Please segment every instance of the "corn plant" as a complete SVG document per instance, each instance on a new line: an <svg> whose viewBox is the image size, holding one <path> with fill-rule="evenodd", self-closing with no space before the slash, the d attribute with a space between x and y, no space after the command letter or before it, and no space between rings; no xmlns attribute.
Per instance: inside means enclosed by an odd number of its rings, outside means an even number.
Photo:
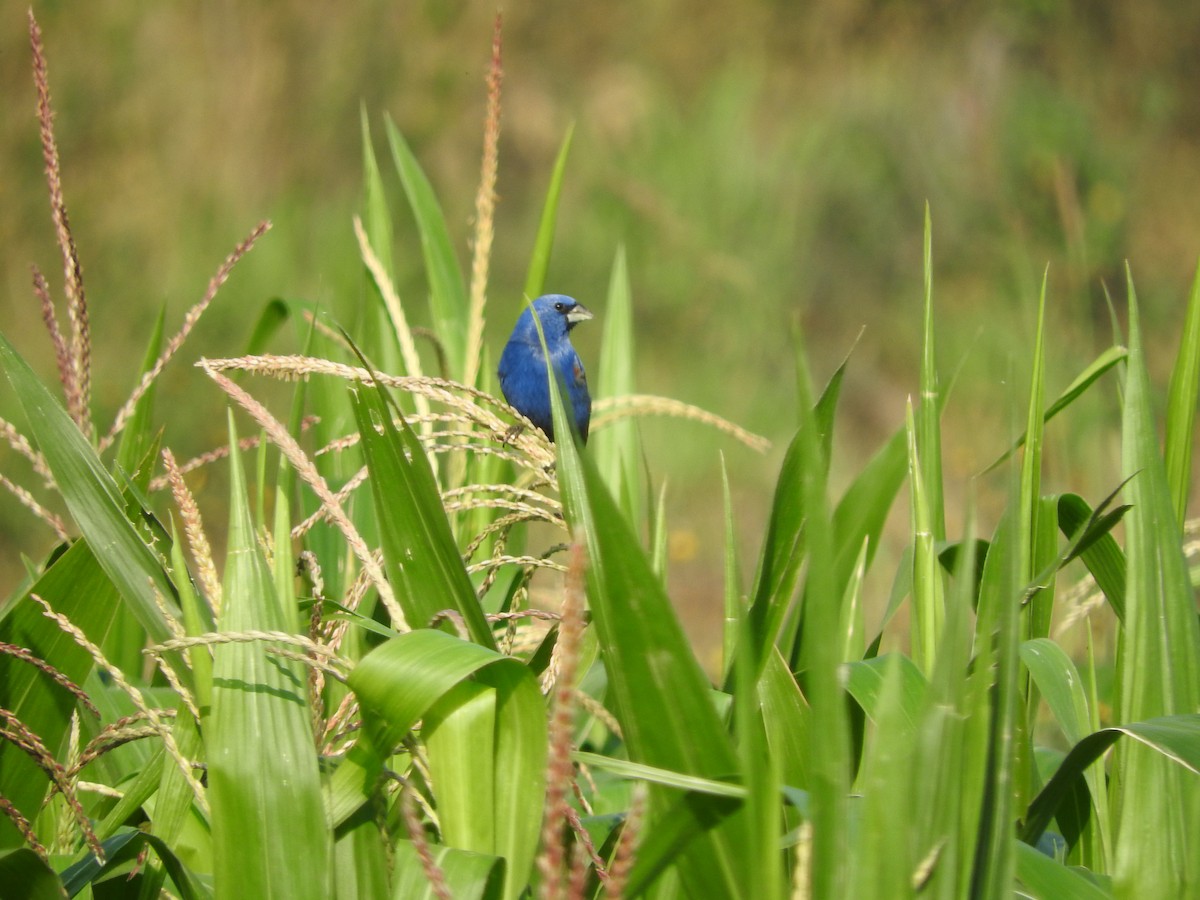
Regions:
<svg viewBox="0 0 1200 900"><path fill-rule="evenodd" d="M920 394L901 428L835 499L828 483L845 362L818 392L797 336L798 413L751 578L739 555L725 471L725 654L715 678L698 664L665 588L663 504L650 490L633 416L689 418L760 451L766 442L709 412L636 392L632 287L623 251L614 253L591 445L576 442L553 380L556 445L499 400L484 331L495 207L502 69L499 20L494 38L472 260L464 275L433 187L397 127L385 121L386 143L420 236L433 336L416 329L394 283L392 217L368 115L363 114L364 214L354 221L368 292L354 332L309 303L281 303L304 349L196 361L227 410L228 443L185 463L162 443L155 382L266 222L234 249L172 340L156 322L134 392L103 435L91 417L89 310L65 205L41 34L29 15L52 214L64 265L69 334L63 335L46 278L33 279L56 352L61 398L0 335L0 360L22 419L1 429L30 486L3 479L57 543L7 595L0 617L0 896L356 897L1039 897L1186 896L1200 888L1200 859L1188 844L1200 820L1200 631L1184 545L1200 362L1200 273L1187 304L1160 447L1133 278L1127 284L1128 329L1050 401L1045 376L1047 283L1036 301L1027 395L1013 398L1014 429L995 445L1009 503L988 535L969 506L960 535L948 534L940 429L954 427L937 361L930 216L926 210ZM1045 433L1082 394L1120 390L1122 467L1107 498L1044 494L1040 478ZM882 622L867 622L865 596L895 499L907 492L909 534ZM571 132L555 164L523 291L528 299L544 291ZM216 553L188 475L208 465L229 471L225 553ZM1091 622L1111 621L1117 639L1113 684L1102 688ZM257 378L293 381L292 407L281 416L254 394ZM1084 658L1069 657L1061 637L1069 630L1086 634Z"/></svg>

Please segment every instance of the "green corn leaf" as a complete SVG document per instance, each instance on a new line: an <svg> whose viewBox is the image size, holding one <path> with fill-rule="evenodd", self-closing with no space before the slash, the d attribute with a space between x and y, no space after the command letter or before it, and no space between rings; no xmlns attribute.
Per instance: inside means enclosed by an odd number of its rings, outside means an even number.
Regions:
<svg viewBox="0 0 1200 900"><path fill-rule="evenodd" d="M154 441L151 419L157 385L153 382L136 404L132 415L127 422L118 442L116 461L119 468L129 473L137 471L140 463ZM166 307L163 303L155 321L139 373L139 379L153 367L159 356L165 319ZM144 492L150 480L150 471L146 471L138 485Z"/></svg>
<svg viewBox="0 0 1200 900"><path fill-rule="evenodd" d="M212 711L206 730L208 754L208 792L212 810L214 885L217 895L328 897L332 886L332 837L323 802L307 697L307 672L303 666L268 653L262 642L219 644L214 651ZM295 631L295 614L281 604L274 578L259 549L239 456L232 456L229 541L219 630L224 631ZM230 417L230 446L238 444ZM276 560L277 566L290 567L290 557Z"/></svg>
<svg viewBox="0 0 1200 900"><path fill-rule="evenodd" d="M1200 709L1200 634L1192 589L1164 462L1159 452L1136 297L1130 276L1128 280L1129 314L1129 349L1124 398L1122 460L1131 510L1125 518L1127 575L1125 630L1118 649L1117 714L1120 721L1137 721ZM1188 822L1200 821L1200 783L1143 746L1124 744L1117 749L1114 767L1116 817L1114 871L1118 892L1136 889L1148 895L1174 896L1200 884L1200 858L1195 854Z"/></svg>
<svg viewBox="0 0 1200 900"><path fill-rule="evenodd" d="M1150 755L1181 773L1188 780L1200 774L1200 713L1155 718L1141 722L1106 728L1088 735L1075 745L1029 807L1020 830L1020 839L1029 844L1036 843L1062 804L1074 793L1088 790L1085 774L1091 765L1101 759L1104 753L1124 735Z"/></svg>
<svg viewBox="0 0 1200 900"><path fill-rule="evenodd" d="M1194 431L1198 393L1200 389L1200 264L1198 266L1189 297L1185 324L1181 336L1180 348L1171 377L1166 424L1165 458L1168 486L1173 498L1176 520L1182 522L1187 518L1187 505L1190 491Z"/></svg>
<svg viewBox="0 0 1200 900"><path fill-rule="evenodd" d="M900 737L910 737L917 728L928 690L928 682L912 660L900 654L891 653L871 659L847 664L847 689L868 717L874 722L886 715L892 715L890 734ZM888 703L884 703L884 693L889 678L897 684Z"/></svg>
<svg viewBox="0 0 1200 900"><path fill-rule="evenodd" d="M1065 897L1074 900L1111 900L1113 893L1106 877L1101 879L1085 870L1065 866L1026 844L1016 843L1016 877L1023 890L1017 895L1030 897L1036 900L1058 900Z"/></svg>
<svg viewBox="0 0 1200 900"><path fill-rule="evenodd" d="M467 291L444 217L432 187L404 138L392 120L387 118L386 128L394 162L417 224L430 290L430 304L436 333L447 358L450 377L461 378L464 372L468 308Z"/></svg>
<svg viewBox="0 0 1200 900"><path fill-rule="evenodd" d="M566 167L574 132L573 122L568 128L558 151L544 205L524 287L525 299L532 300L544 293L552 252L558 207Z"/></svg>
<svg viewBox="0 0 1200 900"><path fill-rule="evenodd" d="M1116 541L1109 532L1129 509L1127 505L1104 513L1107 501L1094 510L1077 494L1065 494L1059 497L1058 508L1059 527L1077 546L1072 555L1081 559L1108 600L1110 606L1119 620L1124 621L1127 565L1125 555Z"/></svg>
<svg viewBox="0 0 1200 900"><path fill-rule="evenodd" d="M502 890L505 897L517 897L528 882L541 823L542 805L529 799L543 796L547 746L545 704L533 674L517 660L438 631L424 629L397 636L367 654L348 678L363 710L366 741L360 741L355 758L345 760L334 779L335 821L365 799L361 787L371 784L389 752L424 718L430 757L444 838L462 849L491 853L507 861Z"/></svg>
<svg viewBox="0 0 1200 900"><path fill-rule="evenodd" d="M449 609L459 613L473 640L486 647L495 647L494 639L460 556L429 461L420 442L402 417L399 429L393 423L393 415L399 415L382 388L352 389L351 398L365 456L371 472L371 486L382 539L385 569L410 627L427 627L437 614Z"/></svg>
<svg viewBox="0 0 1200 900"><path fill-rule="evenodd" d="M1082 679L1070 659L1059 645L1044 637L1023 643L1020 653L1022 660L1069 743L1076 746L1089 734L1092 718L1084 692ZM1096 862L1103 864L1107 856L1109 833L1109 816L1106 777L1102 764L1098 761L1084 769L1083 774L1090 797L1092 821L1096 823L1104 857ZM1072 846L1075 836L1067 833L1064 827L1064 835Z"/></svg>
<svg viewBox="0 0 1200 900"><path fill-rule="evenodd" d="M41 607L28 598L34 592L81 629L94 642L103 640L113 623L116 610L120 608L120 596L85 540L78 540L53 562L27 592L6 605L4 618L0 625L0 640L25 648L80 686L93 668L92 657L54 623L45 617ZM63 746L76 705L76 699L33 666L8 654L0 654L0 706L10 711L51 749ZM37 815L49 785L48 775L34 760L11 741L0 741L0 793L30 821ZM6 815L0 818L0 847L15 847L24 842Z"/></svg>
<svg viewBox="0 0 1200 900"><path fill-rule="evenodd" d="M917 445L922 467L921 474L927 496L927 507L931 517L932 535L935 542L945 540L945 519L943 495L940 419L942 403L936 365L934 317L932 290L932 232L930 208L926 201L925 210L923 250L924 288L923 299L924 323L920 382L921 400L916 412Z"/></svg>
<svg viewBox="0 0 1200 900"><path fill-rule="evenodd" d="M927 674L932 671L944 619L944 584L942 571L935 545L935 514L930 506L931 494L925 483L925 468L920 461L918 434L911 402L907 409L906 421L908 430L909 472L911 491L911 527L913 546L912 574L913 654L921 670Z"/></svg>
<svg viewBox="0 0 1200 900"><path fill-rule="evenodd" d="M536 678L524 665L489 665L442 696L425 714L423 732L435 793L443 842L454 847L504 859L504 898L518 898L529 883L544 811L536 799L544 795L547 758L546 706Z"/></svg>
<svg viewBox="0 0 1200 900"><path fill-rule="evenodd" d="M0 885L5 885L2 896L7 900L60 900L67 896L57 873L31 848L23 847L15 850L0 853Z"/></svg>
<svg viewBox="0 0 1200 900"><path fill-rule="evenodd" d="M1047 408L1042 416L1042 424L1047 423L1070 405L1090 388L1093 383L1110 370L1126 359L1127 353L1126 348L1119 346L1112 346L1103 351ZM980 473L986 474L994 470L1012 456L1027 441L1024 432L1010 447Z"/></svg>
<svg viewBox="0 0 1200 900"><path fill-rule="evenodd" d="M558 385L549 372L557 444L557 471L566 520L587 550L587 595L608 677L609 695L632 760L677 772L711 778L726 776L736 770L738 760L710 699L708 683L696 661L677 618L634 533L609 494L594 463L567 436L573 434ZM745 820L738 815L707 831L697 823L698 837L677 861L675 869L692 890L711 890L730 897L745 896L746 886L739 874L739 861L747 858ZM664 798L652 791L652 808L660 809Z"/></svg>
<svg viewBox="0 0 1200 900"><path fill-rule="evenodd" d="M440 845L429 847L435 865L442 872L449 895L457 900L499 900L503 895L504 860ZM391 896L394 900L435 900L438 896L426 875L415 846L409 840L400 840L394 847L395 874Z"/></svg>
<svg viewBox="0 0 1200 900"><path fill-rule="evenodd" d="M214 896L214 892L182 863L170 845L154 836L133 828L125 828L102 843L106 854L106 862L102 865L92 854L62 873L62 884L67 896L72 897L106 876L111 872L121 870L138 859L148 845L162 861L182 900L206 900Z"/></svg>
<svg viewBox="0 0 1200 900"><path fill-rule="evenodd" d="M149 547L133 522L127 517L121 491L96 454L93 447L8 341L0 334L0 359L28 420L30 432L42 452L77 526L93 546L105 548L96 558L152 640L166 641L172 636L159 606L160 601L175 614L175 589L154 550Z"/></svg>
<svg viewBox="0 0 1200 900"><path fill-rule="evenodd" d="M597 385L597 396L607 398L635 394L634 365L634 336L631 291L624 247L618 249L613 265L604 316L604 328ZM591 441L592 452L606 484L631 523L640 523L646 510L645 485L642 473L640 444L635 419L626 417L596 431Z"/></svg>

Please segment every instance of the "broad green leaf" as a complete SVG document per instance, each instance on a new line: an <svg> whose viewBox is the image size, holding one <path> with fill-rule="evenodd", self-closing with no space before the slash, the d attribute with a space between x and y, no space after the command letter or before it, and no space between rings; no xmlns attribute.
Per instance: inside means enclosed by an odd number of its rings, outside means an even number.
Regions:
<svg viewBox="0 0 1200 900"><path fill-rule="evenodd" d="M68 618L94 642L104 641L121 601L114 585L98 563L86 539L75 541L26 592L7 604L0 628L0 640L25 648L80 686L93 668L92 657L54 623L45 617L41 607L31 600L28 594L35 593ZM55 752L63 745L77 701L72 695L52 681L45 673L9 654L0 654L0 707L10 711ZM49 784L49 778L33 759L10 741L0 741L0 794L28 819L35 819ZM6 815L0 818L0 847L14 847L24 843Z"/></svg>
<svg viewBox="0 0 1200 900"><path fill-rule="evenodd" d="M1084 739L1089 732L1093 716L1089 711L1082 681L1073 663L1059 645L1044 637L1024 643L1021 648L1021 658L1069 743L1075 745ZM1106 776L1102 764L1098 761L1083 771L1090 797L1092 821L1096 823L1104 856L1099 862L1107 860L1109 828ZM1066 835L1068 843L1073 845L1072 835Z"/></svg>
<svg viewBox="0 0 1200 900"><path fill-rule="evenodd" d="M422 629L397 636L366 655L350 675L349 680L364 713L364 735L334 777L334 817L339 822L348 808L361 804L389 752L425 717L432 766L442 777L434 779L446 840L493 847L493 854L508 860L503 896L517 896L528 881L541 822L547 744L544 702L532 673L515 659L436 630ZM472 820L471 792L487 789L487 797L475 794L477 821Z"/></svg>
<svg viewBox="0 0 1200 900"><path fill-rule="evenodd" d="M1060 530L1076 545L1070 556L1078 556L1087 568L1106 597L1117 619L1124 622L1127 566L1125 555L1110 532L1117 522L1128 510L1129 506L1122 506L1110 512L1104 512L1107 501L1094 511L1082 498L1074 494L1063 494L1058 501L1058 519Z"/></svg>
<svg viewBox="0 0 1200 900"><path fill-rule="evenodd" d="M157 385L153 382L139 400L119 439L116 460L118 467L128 473L134 473L153 441L153 427L151 422ZM138 379L153 367L160 353L166 308L164 303L159 310L138 375ZM150 473L147 472L140 486L144 491L149 481Z"/></svg>
<svg viewBox="0 0 1200 900"><path fill-rule="evenodd" d="M57 873L31 849L24 847L0 853L0 897L4 900L62 900L67 897Z"/></svg>
<svg viewBox="0 0 1200 900"><path fill-rule="evenodd" d="M332 837L323 802L308 701L307 670L300 664L269 653L263 642L218 644L214 651L212 712L205 729L208 754L208 794L212 810L214 889L219 896L327 898L332 888ZM219 629L224 632L295 631L295 611L282 607L273 576L258 548L240 457L231 457L230 527ZM230 446L238 443L230 417ZM290 558L276 560L278 566L290 567Z"/></svg>
<svg viewBox="0 0 1200 900"><path fill-rule="evenodd" d="M360 108L360 126L363 154L363 224L373 252L390 278L395 281L395 270L393 258L394 230L382 177L374 150L368 113L364 103Z"/></svg>
<svg viewBox="0 0 1200 900"><path fill-rule="evenodd" d="M521 665L514 659L503 657L494 651L435 630L423 629L402 634L382 644L363 657L349 677L349 685L354 691L364 712L364 725L372 746L382 753L387 753L398 744L438 699L481 668L507 659L513 665Z"/></svg>
<svg viewBox="0 0 1200 900"><path fill-rule="evenodd" d="M536 679L524 665L507 664L486 666L442 696L425 714L423 731L436 799L443 843L458 848L499 857L505 861L505 898L519 898L529 881L544 813L538 798L544 797L547 760L546 706Z"/></svg>
<svg viewBox="0 0 1200 900"><path fill-rule="evenodd" d="M418 438L402 418L399 429L393 423L393 413L400 414L397 408L390 409L383 388L353 388L352 400L363 449L371 474L370 482L381 534L385 569L410 628L426 628L437 614L450 609L461 616L473 640L484 646L495 647L494 639L458 550L429 461Z"/></svg>
<svg viewBox="0 0 1200 900"><path fill-rule="evenodd" d="M744 785L670 771L657 767L585 751L572 751L572 758L577 762L597 770L606 771L626 779L643 781L692 793L720 797L742 799L748 792Z"/></svg>
<svg viewBox="0 0 1200 900"><path fill-rule="evenodd" d="M604 329L596 390L599 397L618 397L635 393L634 368L634 336L631 291L624 247L617 250L612 269L604 315ZM636 420L626 416L595 432L591 439L591 449L606 485L631 523L640 523L644 513L646 498Z"/></svg>
<svg viewBox="0 0 1200 900"><path fill-rule="evenodd" d="M771 756L778 761L781 779L785 784L801 788L808 787L811 776L809 755L812 738L807 732L811 727L809 709L796 681L779 652L775 650L769 656L757 689L768 746Z"/></svg>
<svg viewBox="0 0 1200 900"><path fill-rule="evenodd" d="M837 634L843 619L843 588L837 582L834 555L834 527L828 504L828 462L822 445L807 360L800 342L796 348L800 421L794 445L798 458L795 487L798 504L805 512L804 530L808 553L799 652L810 716L808 759L812 770L809 788L813 834L811 884L812 895L819 898L847 896L848 872L841 864L850 849L848 796L852 763L849 720L840 674L842 642Z"/></svg>
<svg viewBox="0 0 1200 900"><path fill-rule="evenodd" d="M1113 893L1107 883L1097 883L1094 876L1084 870L1065 866L1028 845L1018 842L1016 846L1016 877L1023 889L1018 896L1029 896L1037 900L1061 900L1066 897L1075 900L1111 900Z"/></svg>
<svg viewBox="0 0 1200 900"><path fill-rule="evenodd" d="M721 465L724 515L725 519L724 550L724 601L722 669L724 680L730 676L738 634L738 627L746 601L742 594L740 566L738 561L735 528L733 518L732 500L729 479L723 452L720 457Z"/></svg>
<svg viewBox="0 0 1200 900"><path fill-rule="evenodd" d="M870 719L876 722L886 715L891 716L888 734L909 735L916 730L926 699L929 683L912 660L900 654L891 653L876 658L846 664L847 679L846 688ZM889 702L896 708L891 709L883 703L885 690L889 678L897 683Z"/></svg>
<svg viewBox="0 0 1200 900"><path fill-rule="evenodd" d="M524 288L524 295L527 300L535 299L544 292L553 246L557 212L565 171L574 132L573 122L568 128L557 154L532 253Z"/></svg>
<svg viewBox="0 0 1200 900"><path fill-rule="evenodd" d="M880 542L880 538L890 509L908 474L907 431L902 426L865 466L847 489L835 509L833 517L836 546L836 570L837 584L843 586L850 580L865 542L867 553L864 562L868 569Z"/></svg>
<svg viewBox="0 0 1200 900"><path fill-rule="evenodd" d="M918 863L914 855L916 844L905 835L913 825L914 801L910 799L910 784L914 774L917 732L914 719L924 703L925 681L911 660L899 654L889 654L866 663L855 664L851 669L851 693L856 672L866 674L873 727L868 729L862 768L856 783L863 796L859 820L853 834L852 855L862 863L848 868L849 897L902 897L911 889L912 873Z"/></svg>
<svg viewBox="0 0 1200 900"><path fill-rule="evenodd" d="M159 606L160 602L175 614L175 590L154 550L147 545L135 525L127 518L121 491L96 454L95 449L3 335L0 335L0 359L29 422L29 431L42 452L78 528L94 547L104 548L96 558L152 640L159 642L170 639L170 632Z"/></svg>
<svg viewBox="0 0 1200 900"><path fill-rule="evenodd" d="M458 900L497 900L503 896L504 860L439 845L431 845L430 849L434 863L442 873L450 896ZM429 881L414 845L408 839L396 842L394 850L395 872L391 897L395 900L436 900L437 895Z"/></svg>
<svg viewBox="0 0 1200 900"><path fill-rule="evenodd" d="M1056 813L1060 805L1074 793L1087 790L1084 774L1124 734L1146 752L1180 773L1185 780L1200 775L1200 713L1161 717L1141 722L1107 728L1091 734L1079 741L1066 756L1053 776L1030 805L1020 831L1021 840L1030 844L1036 843Z"/></svg>
<svg viewBox="0 0 1200 900"><path fill-rule="evenodd" d="M988 753L987 768L983 776L982 797L970 890L974 896L999 897L1011 889L1015 862L1010 829L1015 818L1014 804L1019 790L1017 778L1025 745L1020 739L1017 721L1019 710L1019 547L1020 533L1014 501L1001 519L983 566L977 624L977 644L980 649L974 666L986 672L990 690L979 699L973 714L986 723L987 745L991 748L1008 748L1006 752ZM1010 491L1015 502L1019 487L1015 482Z"/></svg>
<svg viewBox="0 0 1200 900"><path fill-rule="evenodd" d="M451 377L461 378L464 370L468 307L467 292L442 211L432 187L407 143L393 121L387 118L386 129L394 162L416 221L430 289L430 305L436 334L446 355Z"/></svg>
<svg viewBox="0 0 1200 900"><path fill-rule="evenodd" d="M1123 473L1130 478L1125 494L1132 508L1125 519L1126 551L1128 562L1125 629L1118 647L1117 716L1121 721L1137 721L1200 709L1200 628L1164 462L1159 451L1136 297L1130 276L1128 280L1129 314L1129 348L1124 397L1122 455ZM1158 755L1139 745L1118 747L1114 767L1116 817L1114 871L1118 893L1136 888L1145 895L1172 896L1200 886L1200 858L1194 851L1190 823L1200 821L1200 782L1171 766Z"/></svg>
<svg viewBox="0 0 1200 900"><path fill-rule="evenodd" d="M62 873L61 878L67 896L72 897L107 875L109 871L121 871L123 867L136 860L145 850L148 844L163 863L182 900L205 900L214 896L214 892L182 864L171 846L154 836L133 828L126 828L102 842L106 855L106 862L102 864L91 854Z"/></svg>
<svg viewBox="0 0 1200 900"><path fill-rule="evenodd" d="M550 380L556 434L564 436L557 442L557 471L566 521L587 551L587 596L607 673L611 706L621 724L629 756L634 761L674 771L711 778L726 776L736 770L737 760L727 734L711 702L708 685L671 606L634 533L606 489L594 463L566 436L573 434L556 380ZM675 865L683 880L697 890L702 886L732 897L744 896L746 887L739 875L739 861L747 857L745 821L736 815L691 844ZM652 792L652 809L661 809L662 795Z"/></svg>

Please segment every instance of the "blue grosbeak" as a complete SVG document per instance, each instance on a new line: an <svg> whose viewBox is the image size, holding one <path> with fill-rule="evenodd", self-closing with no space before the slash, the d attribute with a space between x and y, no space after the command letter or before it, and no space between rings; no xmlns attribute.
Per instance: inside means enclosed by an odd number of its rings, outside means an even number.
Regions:
<svg viewBox="0 0 1200 900"><path fill-rule="evenodd" d="M569 340L569 332L575 325L592 317L592 312L566 295L552 294L537 298L520 316L500 359L498 374L502 392L508 403L544 432L550 440L554 440L551 405L545 358L533 316L535 312L542 327L553 370L565 385L577 429L586 443L590 419L591 405L583 364Z"/></svg>

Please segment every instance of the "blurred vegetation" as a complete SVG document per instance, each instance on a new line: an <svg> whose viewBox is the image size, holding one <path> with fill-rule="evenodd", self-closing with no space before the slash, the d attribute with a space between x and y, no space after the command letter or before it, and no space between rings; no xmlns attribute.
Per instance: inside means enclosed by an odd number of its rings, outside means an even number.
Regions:
<svg viewBox="0 0 1200 900"><path fill-rule="evenodd" d="M504 113L488 343L498 349L520 305L520 288L552 160L568 124L576 123L550 284L600 312L615 248L628 248L637 323L639 388L699 404L783 443L794 417L793 327L803 327L817 373L830 372L863 331L849 368L840 452L848 467L865 459L902 421L905 395L916 391L920 326L922 205L931 203L941 369L960 372L950 404L977 411L980 434L946 433L948 484L980 471L1015 419L1001 385L1031 342L1040 274L1050 265L1048 331L1062 338L1047 362L1052 397L1112 338L1104 285L1122 294L1121 263L1130 259L1142 302L1152 378L1163 385L1174 336L1200 243L1200 109L1194 101L1200 9L1183 4L1070 3L725 2L699 5L659 0L645 3L527 4L505 9ZM202 354L228 355L245 345L259 310L273 295L303 296L350 318L366 290L349 222L361 201L360 109L393 115L431 176L465 260L479 156L493 4L457 2L262 5L219 3L38 4L49 56L67 198L93 313L97 419L106 423L129 390L149 321L165 303L169 334L233 244L265 216L277 226L241 265L161 385L160 403L187 401L196 414L172 417L166 441L184 455L222 442L224 398L187 364ZM41 172L24 7L10 4L0 17L0 277L0 327L44 373L53 365L29 285L30 262L61 283ZM720 533L716 490L688 491L690 484L715 483L718 447L729 455L738 517L760 522L776 467L698 428L669 429L643 424L653 473L668 479L679 597L693 592L716 616ZM1084 403L1068 428L1048 431L1047 487L1066 466L1087 473L1073 487L1105 494L1118 482L1115 435L1092 436ZM401 295L418 322L426 309L416 233L400 208L395 254ZM50 545L11 498L0 498L0 543L38 554ZM576 344L594 368L600 329L580 329Z"/></svg>

